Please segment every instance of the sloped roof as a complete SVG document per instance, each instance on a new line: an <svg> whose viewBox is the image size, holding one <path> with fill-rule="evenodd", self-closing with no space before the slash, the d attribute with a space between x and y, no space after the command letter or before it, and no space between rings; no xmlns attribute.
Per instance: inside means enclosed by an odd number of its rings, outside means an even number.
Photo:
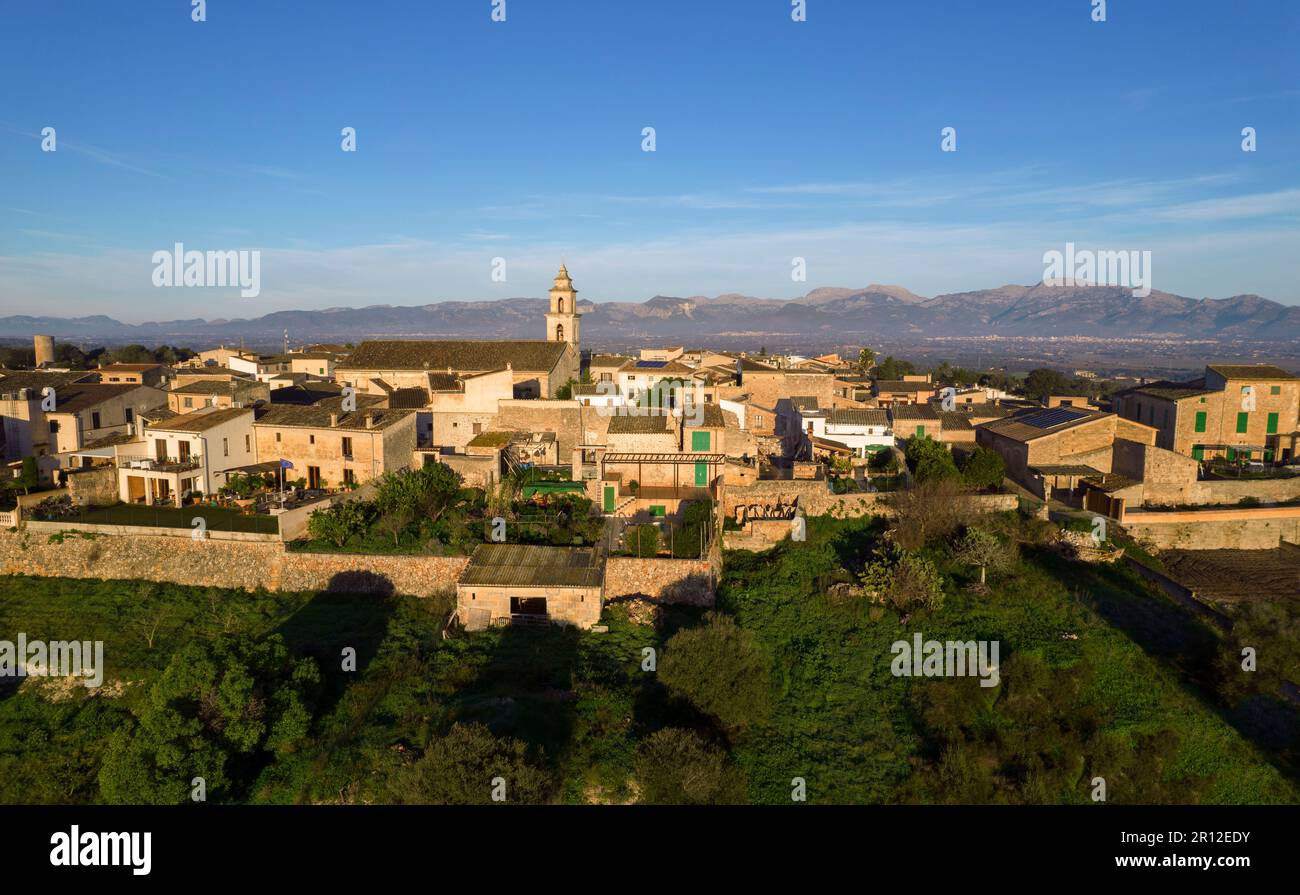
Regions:
<svg viewBox="0 0 1300 895"><path fill-rule="evenodd" d="M1175 401L1210 394L1214 391L1206 388L1203 380L1184 382L1160 381L1127 389L1117 393L1116 397L1131 394L1141 394L1169 401Z"/></svg>
<svg viewBox="0 0 1300 895"><path fill-rule="evenodd" d="M1206 367L1227 379L1239 380L1246 379L1279 380L1294 380L1300 378L1293 374L1275 365L1267 364L1211 364Z"/></svg>
<svg viewBox="0 0 1300 895"><path fill-rule="evenodd" d="M350 430L373 431L386 429L413 415L416 411L409 409L380 409L375 406L385 400L374 396L356 395L355 399L357 410L348 412L342 412L342 397L329 398L310 405L274 405L255 421L255 425L269 427L330 428ZM331 426L330 414L339 414L338 426ZM374 427L366 427L366 416L374 414Z"/></svg>
<svg viewBox="0 0 1300 895"><path fill-rule="evenodd" d="M162 430L195 433L206 431L217 426L237 419L246 415L252 420L254 411L250 408L232 408L201 410L185 414L152 424L149 428Z"/></svg>
<svg viewBox="0 0 1300 895"><path fill-rule="evenodd" d="M501 369L509 365L517 372L548 372L554 368L567 349L567 343L546 341L471 341L467 340L399 341L363 341L339 368L345 370L430 370L476 371Z"/></svg>
<svg viewBox="0 0 1300 895"><path fill-rule="evenodd" d="M689 428L724 428L726 424L723 412L718 405L706 404L696 405L683 413L682 419L685 426Z"/></svg>
<svg viewBox="0 0 1300 895"><path fill-rule="evenodd" d="M603 570L595 548L542 546L515 544L481 544L475 549L457 584L469 586L556 587L583 588L600 587L603 579Z"/></svg>
<svg viewBox="0 0 1300 895"><path fill-rule="evenodd" d="M56 413L73 413L93 407L138 389L148 387L137 384L102 384L73 383L56 387Z"/></svg>
<svg viewBox="0 0 1300 895"><path fill-rule="evenodd" d="M841 425L852 425L886 427L890 424L887 412L882 409L837 409L832 411L827 418L828 424Z"/></svg>
<svg viewBox="0 0 1300 895"><path fill-rule="evenodd" d="M981 424L981 428L1016 441L1026 442L1058 433L1077 426L1092 423L1115 415L1099 411L1088 411L1070 408L1053 408L1049 410L1040 409L1010 417Z"/></svg>
<svg viewBox="0 0 1300 895"><path fill-rule="evenodd" d="M667 424L668 418L662 415L626 415L620 414L610 418L608 434L658 434L665 433L670 431Z"/></svg>
<svg viewBox="0 0 1300 895"><path fill-rule="evenodd" d="M940 420L938 412L931 406L924 404L920 405L903 405L891 407L888 412L893 420Z"/></svg>

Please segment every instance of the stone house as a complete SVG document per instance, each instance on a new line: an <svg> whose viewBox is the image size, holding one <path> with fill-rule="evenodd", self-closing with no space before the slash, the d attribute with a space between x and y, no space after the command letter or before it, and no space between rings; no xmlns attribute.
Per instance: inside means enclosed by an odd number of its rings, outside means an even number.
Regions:
<svg viewBox="0 0 1300 895"><path fill-rule="evenodd" d="M481 630L491 625L511 623L559 623L588 628L600 621L604 581L603 563L596 549L512 544L482 544L477 547L457 582L457 608L461 623L471 630Z"/></svg>
<svg viewBox="0 0 1300 895"><path fill-rule="evenodd" d="M1158 429L1157 446L1201 460L1217 457L1253 459L1269 463L1295 462L1300 434L1300 378L1272 364L1213 364L1206 367L1204 378L1188 382L1159 382L1128 389L1113 396L1115 411L1123 417Z"/></svg>
<svg viewBox="0 0 1300 895"><path fill-rule="evenodd" d="M331 398L306 406L274 405L253 422L258 462L287 460L293 464L286 476L305 479L309 488L332 487L363 483L388 472L409 468L413 461L417 444L415 411L408 409L386 409L379 397L357 395L355 411L342 410L343 398Z"/></svg>

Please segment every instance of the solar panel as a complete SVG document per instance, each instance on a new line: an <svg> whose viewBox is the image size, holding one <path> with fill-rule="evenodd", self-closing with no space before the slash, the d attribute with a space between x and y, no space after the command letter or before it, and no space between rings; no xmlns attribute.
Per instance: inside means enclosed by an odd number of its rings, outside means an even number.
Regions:
<svg viewBox="0 0 1300 895"><path fill-rule="evenodd" d="M1036 428L1047 429L1087 417L1089 414L1068 408L1058 407L1035 412L1019 417L1016 421Z"/></svg>
<svg viewBox="0 0 1300 895"><path fill-rule="evenodd" d="M664 367L669 362L665 361L638 361L635 366L639 368L655 368L655 369Z"/></svg>

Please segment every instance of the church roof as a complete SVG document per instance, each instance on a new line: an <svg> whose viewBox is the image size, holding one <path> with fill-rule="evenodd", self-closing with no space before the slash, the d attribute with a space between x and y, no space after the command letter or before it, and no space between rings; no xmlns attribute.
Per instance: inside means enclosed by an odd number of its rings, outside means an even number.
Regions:
<svg viewBox="0 0 1300 895"><path fill-rule="evenodd" d="M386 370L483 371L504 369L508 364L516 372L551 372L559 362L568 346L567 342L537 341L472 341L464 340L402 341L377 340L362 342L339 368L343 370Z"/></svg>

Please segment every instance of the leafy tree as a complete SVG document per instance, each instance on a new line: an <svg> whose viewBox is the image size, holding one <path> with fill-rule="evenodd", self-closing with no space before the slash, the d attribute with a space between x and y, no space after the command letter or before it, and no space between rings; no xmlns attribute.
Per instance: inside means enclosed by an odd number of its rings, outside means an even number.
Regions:
<svg viewBox="0 0 1300 895"><path fill-rule="evenodd" d="M576 382L573 378L569 378L565 383L557 388L555 397L559 400L571 400L573 397L573 390Z"/></svg>
<svg viewBox="0 0 1300 895"><path fill-rule="evenodd" d="M504 782L505 802L516 804L541 804L549 801L555 784L550 773L529 758L526 745L518 739L495 737L486 725L479 723L456 723L445 736L436 737L429 743L420 759L392 778L388 796L397 804L435 804L458 805L493 804L494 779L499 778Z"/></svg>
<svg viewBox="0 0 1300 895"><path fill-rule="evenodd" d="M340 548L344 546L351 537L365 530L369 519L369 514L364 504L359 501L347 501L327 508L314 511L308 520L308 531L313 539L327 541Z"/></svg>
<svg viewBox="0 0 1300 895"><path fill-rule="evenodd" d="M112 738L98 777L105 801L120 804L176 804L189 802L193 777L203 777L209 799L236 796L258 768L276 754L292 751L308 734L321 677L314 660L294 658L278 634L256 642L244 636L222 635L211 641L193 640L177 652L150 691L135 726L121 729Z"/></svg>
<svg viewBox="0 0 1300 895"><path fill-rule="evenodd" d="M394 547L398 547L400 535L414 522L414 512L408 507L403 506L392 509L380 515L374 526L381 534L390 535L393 540Z"/></svg>
<svg viewBox="0 0 1300 895"><path fill-rule="evenodd" d="M902 549L895 544L876 550L874 558L868 562L860 576L867 591L894 606L899 612L907 613L920 608L939 609L943 602L943 577L931 561L917 554Z"/></svg>
<svg viewBox="0 0 1300 895"><path fill-rule="evenodd" d="M699 805L734 804L745 802L745 791L742 780L723 749L709 743L695 731L671 728L665 728L657 731L641 742L637 750L636 773L641 789L641 801L650 804Z"/></svg>
<svg viewBox="0 0 1300 895"><path fill-rule="evenodd" d="M25 494L29 493L30 489L39 486L39 471L36 458L32 456L23 457L19 475L3 480L3 487L12 490L22 489Z"/></svg>
<svg viewBox="0 0 1300 895"><path fill-rule="evenodd" d="M701 547L710 528L713 503L709 500L689 501L682 514L682 521L673 534L672 549L675 558L696 558L700 556Z"/></svg>
<svg viewBox="0 0 1300 895"><path fill-rule="evenodd" d="M927 436L911 439L906 449L905 454L908 464L917 483L942 480L955 480L961 477L950 451L942 444Z"/></svg>
<svg viewBox="0 0 1300 895"><path fill-rule="evenodd" d="M715 717L728 728L744 728L766 717L769 710L770 690L770 661L751 634L740 628L730 616L714 612L706 613L702 626L681 630L668 641L659 668L659 678L674 694L684 697L702 711Z"/></svg>
<svg viewBox="0 0 1300 895"><path fill-rule="evenodd" d="M1032 371L1027 375L1023 388L1026 396L1041 402L1051 395L1072 394L1075 390L1074 383L1069 377L1057 370L1046 368L1039 368Z"/></svg>
<svg viewBox="0 0 1300 895"><path fill-rule="evenodd" d="M1005 464L1001 454L991 449L978 445L967 457L961 471L963 480L970 485L983 488L991 488L1000 486L1005 476Z"/></svg>
<svg viewBox="0 0 1300 895"><path fill-rule="evenodd" d="M864 373L870 371L875 364L876 358L876 354L874 350L865 347L860 350L857 360L857 365Z"/></svg>
<svg viewBox="0 0 1300 895"><path fill-rule="evenodd" d="M876 365L874 372L875 378L879 380L899 380L905 375L911 375L915 373L915 365L909 361L897 359L890 355Z"/></svg>
<svg viewBox="0 0 1300 895"><path fill-rule="evenodd" d="M462 492L462 477L444 463L431 463L417 469L409 469L385 474L377 483L374 503L381 513L397 511L409 511L414 519L423 516L435 522L452 509L462 504L465 496Z"/></svg>
<svg viewBox="0 0 1300 895"><path fill-rule="evenodd" d="M659 532L657 527L651 524L644 524L636 526L628 526L624 533L624 541L626 549L634 556L641 557L652 557L658 554L659 542Z"/></svg>
<svg viewBox="0 0 1300 895"><path fill-rule="evenodd" d="M956 557L962 564L978 567L980 572L980 585L985 584L987 570L1001 571L1015 565L1015 549L1013 544L1006 543L990 530L973 526L968 528L956 547Z"/></svg>

